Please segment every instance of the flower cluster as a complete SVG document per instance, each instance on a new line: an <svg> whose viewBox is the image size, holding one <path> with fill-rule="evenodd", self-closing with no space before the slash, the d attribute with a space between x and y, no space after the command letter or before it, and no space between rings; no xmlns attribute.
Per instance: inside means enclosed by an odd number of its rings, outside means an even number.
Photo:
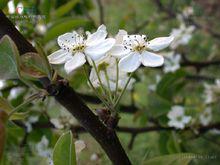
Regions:
<svg viewBox="0 0 220 165"><path fill-rule="evenodd" d="M96 32L91 34L90 31L86 33L87 37L84 37L75 31L71 33L66 33L58 37L58 44L61 49L48 56L49 62L52 64L65 64L64 67L67 73L69 73L78 68L87 62L88 60L89 64L91 60L96 61L102 60L108 56L112 56L117 59L119 59L119 67L122 71L129 72L133 72L142 64L149 67L154 67L161 66L164 61L163 57L150 51L158 51L165 48L169 46L173 39L173 37L164 37L156 38L148 42L146 35L128 35L126 31L120 29L115 38L107 38L107 33L105 25L101 25Z"/></svg>
<svg viewBox="0 0 220 165"><path fill-rule="evenodd" d="M89 84L95 92L95 89L100 87L104 96L108 95L112 103L116 104L120 99L120 95L117 100L116 96L118 91L122 90L122 94L125 89L131 89L132 85L135 80L127 74L134 72L142 65L148 67L157 67L163 65L164 61L164 57L153 52L156 52L169 46L174 39L172 36L166 37L161 37L148 41L147 35L130 35L124 30L119 30L118 34L113 38L107 38L108 34L105 25L100 25L95 33L86 32L85 36L74 31L71 33L66 33L58 37L57 41L59 46L60 46L60 50L57 51L48 56L48 59L51 64L64 64L64 68L67 74L71 73L79 67L84 66L85 71L86 69L85 64L87 63L91 68L90 74L91 75L87 76ZM116 92L113 97L112 92ZM101 99L104 103L105 98ZM99 93L96 95L100 97Z"/></svg>

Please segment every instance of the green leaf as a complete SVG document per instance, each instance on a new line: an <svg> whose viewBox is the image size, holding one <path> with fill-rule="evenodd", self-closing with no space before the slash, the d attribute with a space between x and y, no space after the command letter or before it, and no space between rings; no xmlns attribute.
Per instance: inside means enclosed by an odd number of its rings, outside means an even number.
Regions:
<svg viewBox="0 0 220 165"><path fill-rule="evenodd" d="M1 97L0 98L0 109L3 110L8 113L12 111L13 109L13 108L5 98Z"/></svg>
<svg viewBox="0 0 220 165"><path fill-rule="evenodd" d="M195 155L191 153L178 153L180 154L175 154L160 156L153 158L152 158L148 160L143 163L145 165L161 165L165 164L168 165L188 165Z"/></svg>
<svg viewBox="0 0 220 165"><path fill-rule="evenodd" d="M54 12L54 18L56 18L57 20L57 18L62 16L70 12L79 1L80 0L71 0L65 4L61 6L56 10Z"/></svg>
<svg viewBox="0 0 220 165"><path fill-rule="evenodd" d="M68 132L67 132L60 137L55 145L53 153L53 159L54 165L76 165L76 161L75 146L73 140L72 132L70 131Z"/></svg>
<svg viewBox="0 0 220 165"><path fill-rule="evenodd" d="M169 73L165 75L159 83L158 83L156 92L161 96L164 98L168 99L166 100L171 100L174 95L185 85L185 82L183 78L185 77L186 73L183 71L180 70L174 73Z"/></svg>
<svg viewBox="0 0 220 165"><path fill-rule="evenodd" d="M0 79L15 79L20 77L19 64L19 53L15 44L11 39L9 36L5 35L0 41Z"/></svg>
<svg viewBox="0 0 220 165"><path fill-rule="evenodd" d="M170 102L159 95L157 94L151 94L149 98L149 101L148 106L151 113L154 117L158 117L167 113L171 108L171 104Z"/></svg>
<svg viewBox="0 0 220 165"><path fill-rule="evenodd" d="M38 78L47 77L45 76L51 75L51 71L48 65L47 61L44 56L37 53L27 53L21 56L21 67L20 67L22 75L26 75L31 77Z"/></svg>
<svg viewBox="0 0 220 165"><path fill-rule="evenodd" d="M64 19L56 21L48 30L44 37L44 41L45 43L53 39L58 37L60 35L66 32L71 31L77 28L83 27L87 27L91 26L91 22L85 19L73 19L72 17L70 18Z"/></svg>
<svg viewBox="0 0 220 165"><path fill-rule="evenodd" d="M1 0L0 3L0 9L2 10L7 6L8 0Z"/></svg>
<svg viewBox="0 0 220 165"><path fill-rule="evenodd" d="M52 79L52 72L53 72L50 64L49 63L47 56L43 49L42 45L38 42L36 42L36 46L35 46L41 58L41 59L43 62L46 68L46 70L44 71L46 71L49 78Z"/></svg>
<svg viewBox="0 0 220 165"><path fill-rule="evenodd" d="M6 98L0 97L0 110L2 110L8 114L12 111L13 111L13 106L9 105L11 104L5 99ZM10 120L22 120L28 116L29 112L20 112L18 113L14 113L10 118Z"/></svg>

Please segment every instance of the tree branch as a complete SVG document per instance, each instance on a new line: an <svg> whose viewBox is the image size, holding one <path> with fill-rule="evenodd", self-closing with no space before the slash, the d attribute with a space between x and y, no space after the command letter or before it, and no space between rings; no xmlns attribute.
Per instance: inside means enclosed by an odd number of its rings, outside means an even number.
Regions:
<svg viewBox="0 0 220 165"><path fill-rule="evenodd" d="M61 83L59 84L55 84L51 85L48 79L45 78L40 80L43 85L48 91L52 95L54 95L54 91L56 91L55 99L69 111L79 122L99 143L105 151L109 158L114 164L119 165L127 165L131 164L124 150L121 145L119 140L116 134L113 130L111 132L98 118L84 103L77 95L73 89L66 85ZM17 30L14 26L8 19L0 9L0 39L5 35L9 35L13 40L16 44L21 55L27 52L36 52L35 48L27 41L25 39Z"/></svg>

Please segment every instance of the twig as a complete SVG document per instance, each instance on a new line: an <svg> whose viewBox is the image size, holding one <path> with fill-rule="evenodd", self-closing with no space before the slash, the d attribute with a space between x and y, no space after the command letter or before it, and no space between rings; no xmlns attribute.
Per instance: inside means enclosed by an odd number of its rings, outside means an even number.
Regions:
<svg viewBox="0 0 220 165"><path fill-rule="evenodd" d="M104 24L105 23L104 20L104 8L102 2L102 0L97 0L98 7L99 9L100 23L100 24Z"/></svg>

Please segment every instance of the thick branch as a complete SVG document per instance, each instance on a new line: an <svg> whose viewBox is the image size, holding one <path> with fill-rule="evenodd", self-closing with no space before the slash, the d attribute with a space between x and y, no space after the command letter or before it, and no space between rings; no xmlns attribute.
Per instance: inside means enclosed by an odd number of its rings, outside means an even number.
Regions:
<svg viewBox="0 0 220 165"><path fill-rule="evenodd" d="M93 137L97 140L113 163L119 165L123 165L121 164L127 165L131 164L123 148L122 147L116 134L114 131L110 131L98 118L82 101L77 95L72 88L63 84L56 85L50 87L48 79L44 79L40 79L45 88L48 84L50 88L49 92L54 91L52 90L57 90L58 94L55 96L56 100L68 110L79 122ZM1 10L0 13L0 38L7 34L13 39L17 46L20 53L22 54L28 52L36 52L36 51L29 42L26 41L24 37L20 34L14 26L7 18Z"/></svg>

